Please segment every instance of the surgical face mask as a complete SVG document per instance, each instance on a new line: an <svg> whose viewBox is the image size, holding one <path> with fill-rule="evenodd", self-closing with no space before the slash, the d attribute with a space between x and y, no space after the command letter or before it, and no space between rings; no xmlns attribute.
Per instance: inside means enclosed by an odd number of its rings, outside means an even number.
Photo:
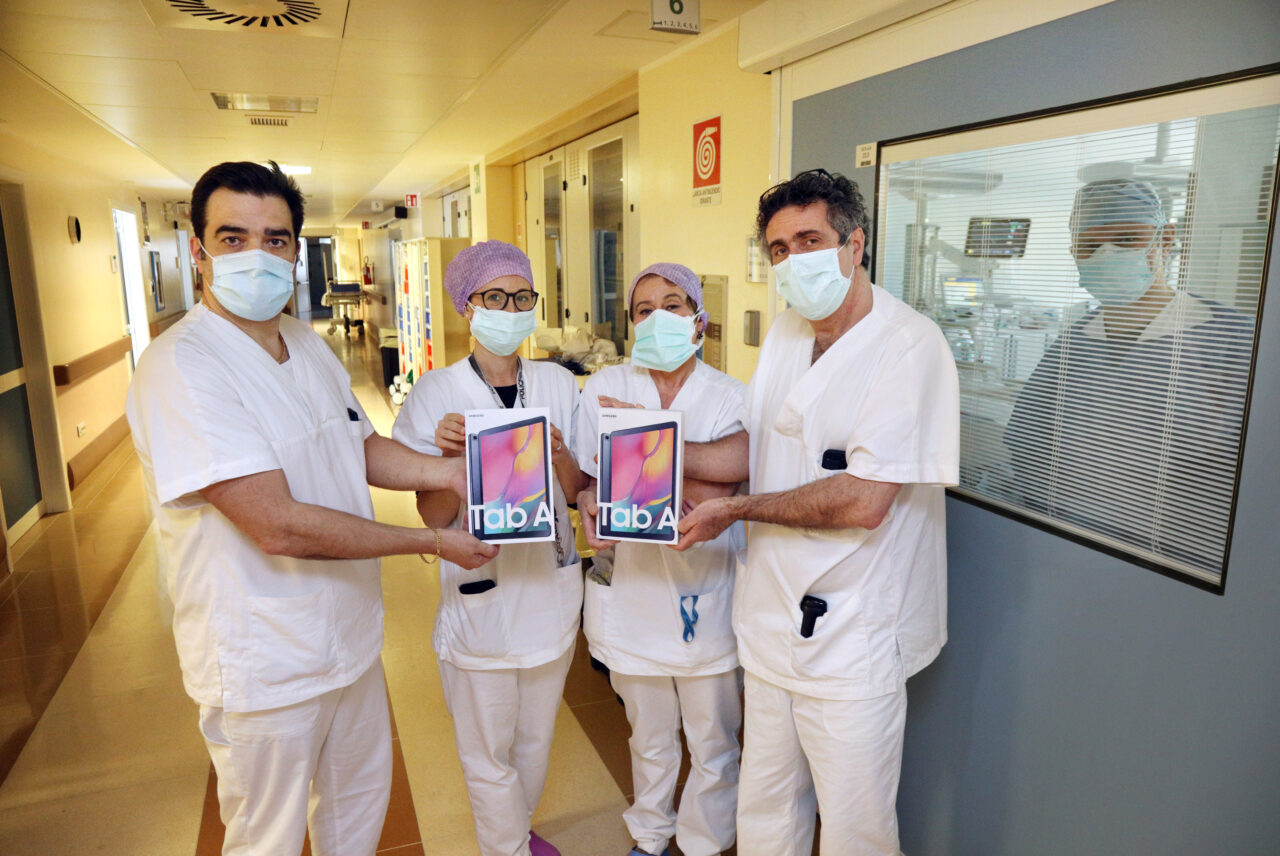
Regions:
<svg viewBox="0 0 1280 856"><path fill-rule="evenodd" d="M211 262L213 275L211 289L218 304L234 315L252 321L266 321L280 313L287 303L294 290L294 263L260 249L253 249L213 256L204 250Z"/></svg>
<svg viewBox="0 0 1280 856"><path fill-rule="evenodd" d="M659 308L635 326L636 340L631 353L631 361L638 366L662 372L670 372L681 366L697 351L698 345L693 341L697 317L701 313L701 309L692 316L682 316Z"/></svg>
<svg viewBox="0 0 1280 856"><path fill-rule="evenodd" d="M811 321L821 320L833 314L843 301L851 284L851 277L842 274L838 256L841 247L788 255L786 259L773 267L777 282L779 294L804 317Z"/></svg>
<svg viewBox="0 0 1280 856"><path fill-rule="evenodd" d="M474 304L470 304L473 313L470 320L471 333L484 348L497 355L506 356L514 353L523 341L534 332L537 325L537 315L532 311L508 312L504 310L489 310Z"/></svg>
<svg viewBox="0 0 1280 856"><path fill-rule="evenodd" d="M1110 243L1103 243L1088 258L1076 260L1079 276L1079 284L1105 306L1118 306L1134 302L1148 290L1154 281L1155 273L1148 261L1150 247L1134 249L1121 247Z"/></svg>

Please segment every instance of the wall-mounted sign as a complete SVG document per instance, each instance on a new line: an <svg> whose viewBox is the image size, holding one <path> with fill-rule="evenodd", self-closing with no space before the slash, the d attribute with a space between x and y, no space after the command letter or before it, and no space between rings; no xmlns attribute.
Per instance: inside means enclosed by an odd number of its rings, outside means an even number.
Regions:
<svg viewBox="0 0 1280 856"><path fill-rule="evenodd" d="M700 34L700 17L699 0L651 0L651 29L657 31L692 34Z"/></svg>
<svg viewBox="0 0 1280 856"><path fill-rule="evenodd" d="M405 208L419 208L419 195L416 193L409 193L405 195Z"/></svg>
<svg viewBox="0 0 1280 856"><path fill-rule="evenodd" d="M874 166L876 157L876 143L864 143L856 145L855 156L855 166L859 168Z"/></svg>
<svg viewBox="0 0 1280 856"><path fill-rule="evenodd" d="M693 204L697 206L721 204L721 183L720 172L721 150L721 116L715 117L693 125Z"/></svg>
<svg viewBox="0 0 1280 856"><path fill-rule="evenodd" d="M369 230L371 227L371 221L362 221L361 228L364 230Z"/></svg>

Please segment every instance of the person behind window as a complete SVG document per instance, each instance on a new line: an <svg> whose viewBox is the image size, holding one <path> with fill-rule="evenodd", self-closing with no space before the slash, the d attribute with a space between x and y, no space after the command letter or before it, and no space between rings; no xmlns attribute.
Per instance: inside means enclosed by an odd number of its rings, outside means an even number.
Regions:
<svg viewBox="0 0 1280 856"><path fill-rule="evenodd" d="M1061 520L1206 569L1220 567L1228 519L1252 340L1253 319L1221 304L1173 286L1167 279L1175 232L1152 185L1136 179L1106 179L1088 183L1077 192L1070 220L1071 248L1081 284L1100 304L1072 325L1050 346L1019 396L1005 434L1014 472L1014 489L1024 504Z"/></svg>

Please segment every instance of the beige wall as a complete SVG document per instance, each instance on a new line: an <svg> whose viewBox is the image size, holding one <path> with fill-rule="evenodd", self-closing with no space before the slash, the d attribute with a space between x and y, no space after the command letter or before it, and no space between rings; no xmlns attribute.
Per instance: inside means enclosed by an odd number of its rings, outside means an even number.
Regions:
<svg viewBox="0 0 1280 856"><path fill-rule="evenodd" d="M724 330L727 372L746 382L755 368L759 348L742 344L743 312L757 308L766 319L767 285L746 282L746 240L752 229L757 198L770 182L770 82L767 75L743 73L737 66L737 27L736 22L710 34L676 56L642 70L639 77L639 117L641 266L658 261L680 262L700 274L726 275L729 279L729 303ZM720 115L722 204L695 208L692 202L693 124Z"/></svg>
<svg viewBox="0 0 1280 856"><path fill-rule="evenodd" d="M489 240L500 240L512 244L515 240L515 219L513 191L513 168L509 166L484 166L484 177L479 194L472 185L471 200L471 238L473 243Z"/></svg>
<svg viewBox="0 0 1280 856"><path fill-rule="evenodd" d="M111 270L111 258L117 251L111 211L113 206L138 211L138 195L128 184L105 181L77 164L47 155L8 137L0 136L0 180L22 187L41 326L48 366L28 366L28 372L51 372L50 366L70 362L125 336L125 315L120 274ZM43 460L62 475L65 463L123 415L130 372L127 356L112 367L54 395L57 442L61 452ZM68 235L67 218L74 215L80 219L82 242L73 245ZM174 269L171 305L181 308L179 280ZM83 436L76 436L76 425L83 422L87 428Z"/></svg>

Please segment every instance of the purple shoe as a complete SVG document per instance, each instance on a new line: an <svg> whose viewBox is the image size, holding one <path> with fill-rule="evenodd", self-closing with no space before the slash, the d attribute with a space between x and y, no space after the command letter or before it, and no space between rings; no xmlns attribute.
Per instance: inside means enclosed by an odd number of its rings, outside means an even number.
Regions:
<svg viewBox="0 0 1280 856"><path fill-rule="evenodd" d="M554 846L542 838L530 829L530 852L531 856L561 856L560 851Z"/></svg>

